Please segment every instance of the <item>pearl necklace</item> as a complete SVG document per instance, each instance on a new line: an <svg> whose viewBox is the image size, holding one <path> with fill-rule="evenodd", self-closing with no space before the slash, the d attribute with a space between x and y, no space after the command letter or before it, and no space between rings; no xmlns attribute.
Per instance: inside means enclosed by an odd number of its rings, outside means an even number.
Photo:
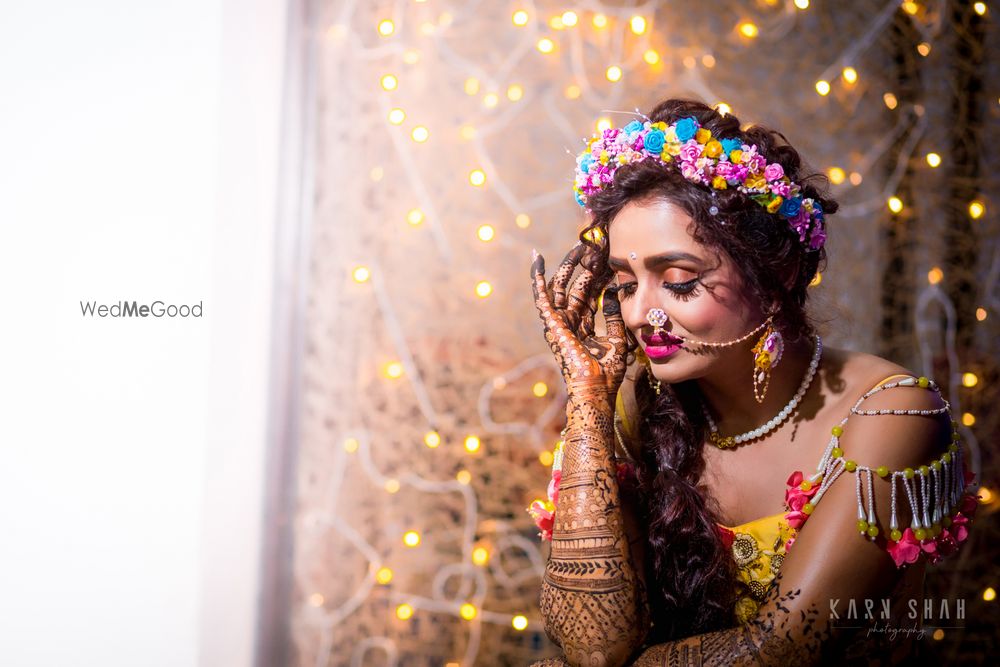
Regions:
<svg viewBox="0 0 1000 667"><path fill-rule="evenodd" d="M721 449L731 448L741 443L762 437L782 424L794 410L810 386L817 370L822 351L821 338L817 335L813 354L807 372L796 393L787 405L774 417L765 424L750 431L737 435L724 437L719 435L717 426L710 414L704 401L702 401L702 409L710 427L710 439L713 444Z"/></svg>

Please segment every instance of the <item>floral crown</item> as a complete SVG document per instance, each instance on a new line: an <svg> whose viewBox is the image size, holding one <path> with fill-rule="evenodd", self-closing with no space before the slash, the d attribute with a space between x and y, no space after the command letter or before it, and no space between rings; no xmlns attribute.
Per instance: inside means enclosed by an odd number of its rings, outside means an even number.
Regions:
<svg viewBox="0 0 1000 667"><path fill-rule="evenodd" d="M694 183L709 186L714 197L716 191L734 187L771 213L784 218L809 250L820 250L826 239L823 210L819 201L801 196L801 186L793 182L785 175L782 165L768 162L755 145L749 145L736 138L718 139L694 117L684 117L671 124L634 120L621 129L607 129L589 139L588 146L577 158L574 192L578 203L586 209L588 197L613 182L614 173L619 166L652 158L678 167L685 178ZM719 211L714 204L709 210L714 216Z"/></svg>

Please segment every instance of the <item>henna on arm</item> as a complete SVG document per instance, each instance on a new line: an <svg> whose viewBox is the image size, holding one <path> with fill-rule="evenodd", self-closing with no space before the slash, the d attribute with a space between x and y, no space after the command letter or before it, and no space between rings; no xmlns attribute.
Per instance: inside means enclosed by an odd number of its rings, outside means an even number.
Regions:
<svg viewBox="0 0 1000 667"><path fill-rule="evenodd" d="M546 634L562 648L567 665L623 665L645 638L649 624L649 611L641 572L633 568L622 512L614 455L614 397L624 375L625 332L616 293L605 291L603 310L609 335L595 337L589 309L595 302L593 276L586 268L567 294L566 286L586 248L579 245L570 251L546 290L543 258L538 255L532 266L533 294L545 327L545 337L560 364L569 394L558 505L554 518L551 549L543 576L540 603Z"/></svg>

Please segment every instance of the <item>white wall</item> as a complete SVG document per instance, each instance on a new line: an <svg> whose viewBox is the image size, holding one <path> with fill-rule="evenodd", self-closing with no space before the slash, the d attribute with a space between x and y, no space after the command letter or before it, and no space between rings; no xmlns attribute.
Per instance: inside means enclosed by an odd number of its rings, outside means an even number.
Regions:
<svg viewBox="0 0 1000 667"><path fill-rule="evenodd" d="M270 328L273 230L281 66L284 55L284 5L278 0L91 0L3 3L0 10L0 394L0 664L23 666L250 666L257 590ZM82 318L78 301L133 300L204 304L201 320Z"/></svg>

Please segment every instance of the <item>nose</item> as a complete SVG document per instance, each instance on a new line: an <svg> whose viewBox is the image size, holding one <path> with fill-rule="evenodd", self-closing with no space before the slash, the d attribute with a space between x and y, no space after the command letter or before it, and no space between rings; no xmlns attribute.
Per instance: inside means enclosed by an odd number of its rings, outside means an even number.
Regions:
<svg viewBox="0 0 1000 667"><path fill-rule="evenodd" d="M661 308L666 310L660 300L661 295L657 289L648 286L640 282L636 287L635 291L630 298L624 300L622 304L622 316L626 325L637 337L642 333L652 333L653 327L647 319L648 312L654 308ZM665 329L669 326L669 322L662 325Z"/></svg>

